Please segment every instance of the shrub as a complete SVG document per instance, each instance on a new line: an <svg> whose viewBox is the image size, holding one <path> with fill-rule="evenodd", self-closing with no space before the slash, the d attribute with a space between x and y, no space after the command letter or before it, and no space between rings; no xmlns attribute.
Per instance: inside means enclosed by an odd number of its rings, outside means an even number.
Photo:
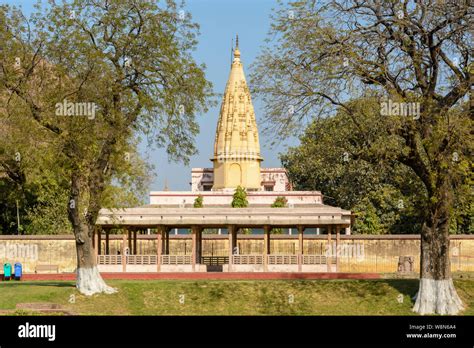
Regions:
<svg viewBox="0 0 474 348"><path fill-rule="evenodd" d="M195 200L194 203L194 208L202 208L203 206L203 197L202 195L198 195Z"/></svg>
<svg viewBox="0 0 474 348"><path fill-rule="evenodd" d="M286 198L282 196L278 196L275 200L271 207L274 208L286 207L288 202Z"/></svg>
<svg viewBox="0 0 474 348"><path fill-rule="evenodd" d="M240 186L238 186L235 191L231 205L232 207L237 208L243 208L248 207L247 193L246 192L244 188Z"/></svg>

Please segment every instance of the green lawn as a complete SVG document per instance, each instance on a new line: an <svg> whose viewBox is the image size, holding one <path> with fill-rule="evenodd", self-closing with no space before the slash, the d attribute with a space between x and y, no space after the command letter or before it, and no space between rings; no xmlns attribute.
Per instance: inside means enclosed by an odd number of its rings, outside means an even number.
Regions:
<svg viewBox="0 0 474 348"><path fill-rule="evenodd" d="M0 282L0 309L14 309L17 303L46 302L62 304L67 309L77 314L88 315L413 315L411 298L417 291L418 281L410 279L385 279L383 280L335 280L273 281L131 281L108 281L108 284L118 288L119 292L113 295L99 295L88 297L79 294L74 287L74 282L49 282L45 281L25 282ZM474 280L454 280L459 294L468 308L463 314L474 315ZM403 303L397 302L397 296L403 294ZM75 298L75 303L69 303L72 294Z"/></svg>

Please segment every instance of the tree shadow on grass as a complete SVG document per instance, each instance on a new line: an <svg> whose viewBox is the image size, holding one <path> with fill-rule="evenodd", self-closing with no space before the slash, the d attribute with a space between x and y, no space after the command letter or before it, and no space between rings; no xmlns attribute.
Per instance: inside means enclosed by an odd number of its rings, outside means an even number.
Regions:
<svg viewBox="0 0 474 348"><path fill-rule="evenodd" d="M30 287L34 286L38 286L59 287L75 287L75 282L70 281L62 282L53 282L49 281L41 282L42 281L33 282L27 281L23 282L19 281L21 282L10 282L12 283L4 282L1 283L8 283L8 285L6 286L15 287L29 286Z"/></svg>
<svg viewBox="0 0 474 348"><path fill-rule="evenodd" d="M384 282L395 289L399 292L405 296L409 296L412 300L414 303L413 299L416 294L418 290L419 284L419 279L385 279Z"/></svg>

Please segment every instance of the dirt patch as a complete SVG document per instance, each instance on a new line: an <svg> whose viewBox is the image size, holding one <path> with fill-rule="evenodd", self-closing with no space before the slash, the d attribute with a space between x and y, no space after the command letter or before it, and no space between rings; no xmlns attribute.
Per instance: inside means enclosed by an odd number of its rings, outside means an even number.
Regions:
<svg viewBox="0 0 474 348"><path fill-rule="evenodd" d="M18 303L16 306L16 310L12 310L13 312L18 311L23 311L39 313L48 314L55 314L74 315L74 313L69 310L65 309L62 305L55 303Z"/></svg>

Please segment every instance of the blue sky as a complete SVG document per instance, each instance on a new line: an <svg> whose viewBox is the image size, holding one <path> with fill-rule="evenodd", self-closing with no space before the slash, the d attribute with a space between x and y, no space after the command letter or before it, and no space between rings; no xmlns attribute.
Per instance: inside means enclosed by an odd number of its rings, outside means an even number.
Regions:
<svg viewBox="0 0 474 348"><path fill-rule="evenodd" d="M214 92L223 93L230 69L230 58L231 40L238 34L241 53L247 80L250 72L249 68L259 54L270 25L269 17L273 8L277 6L276 0L186 0L184 8L200 26L199 45L194 53L194 57L198 63L205 63L207 67L206 73L207 79L213 83ZM140 151L155 167L155 176L149 190L162 190L166 179L170 190L190 190L191 167L212 167L210 160L213 150L213 143L220 105L218 105L205 114L197 116L201 131L195 140L200 153L191 158L187 167L180 163L170 163L164 149L149 149L145 140L140 146ZM277 167L281 166L278 156L278 152L285 152L285 145L297 143L295 139L289 139L287 142L271 148L266 144L271 142L267 138L263 137L260 130L261 151L264 158L263 167ZM25 14L29 15L32 10L34 1L8 0L0 0L0 3L7 3L21 6ZM263 118L263 109L261 103L253 97L254 105L258 124L262 127L260 122Z"/></svg>

